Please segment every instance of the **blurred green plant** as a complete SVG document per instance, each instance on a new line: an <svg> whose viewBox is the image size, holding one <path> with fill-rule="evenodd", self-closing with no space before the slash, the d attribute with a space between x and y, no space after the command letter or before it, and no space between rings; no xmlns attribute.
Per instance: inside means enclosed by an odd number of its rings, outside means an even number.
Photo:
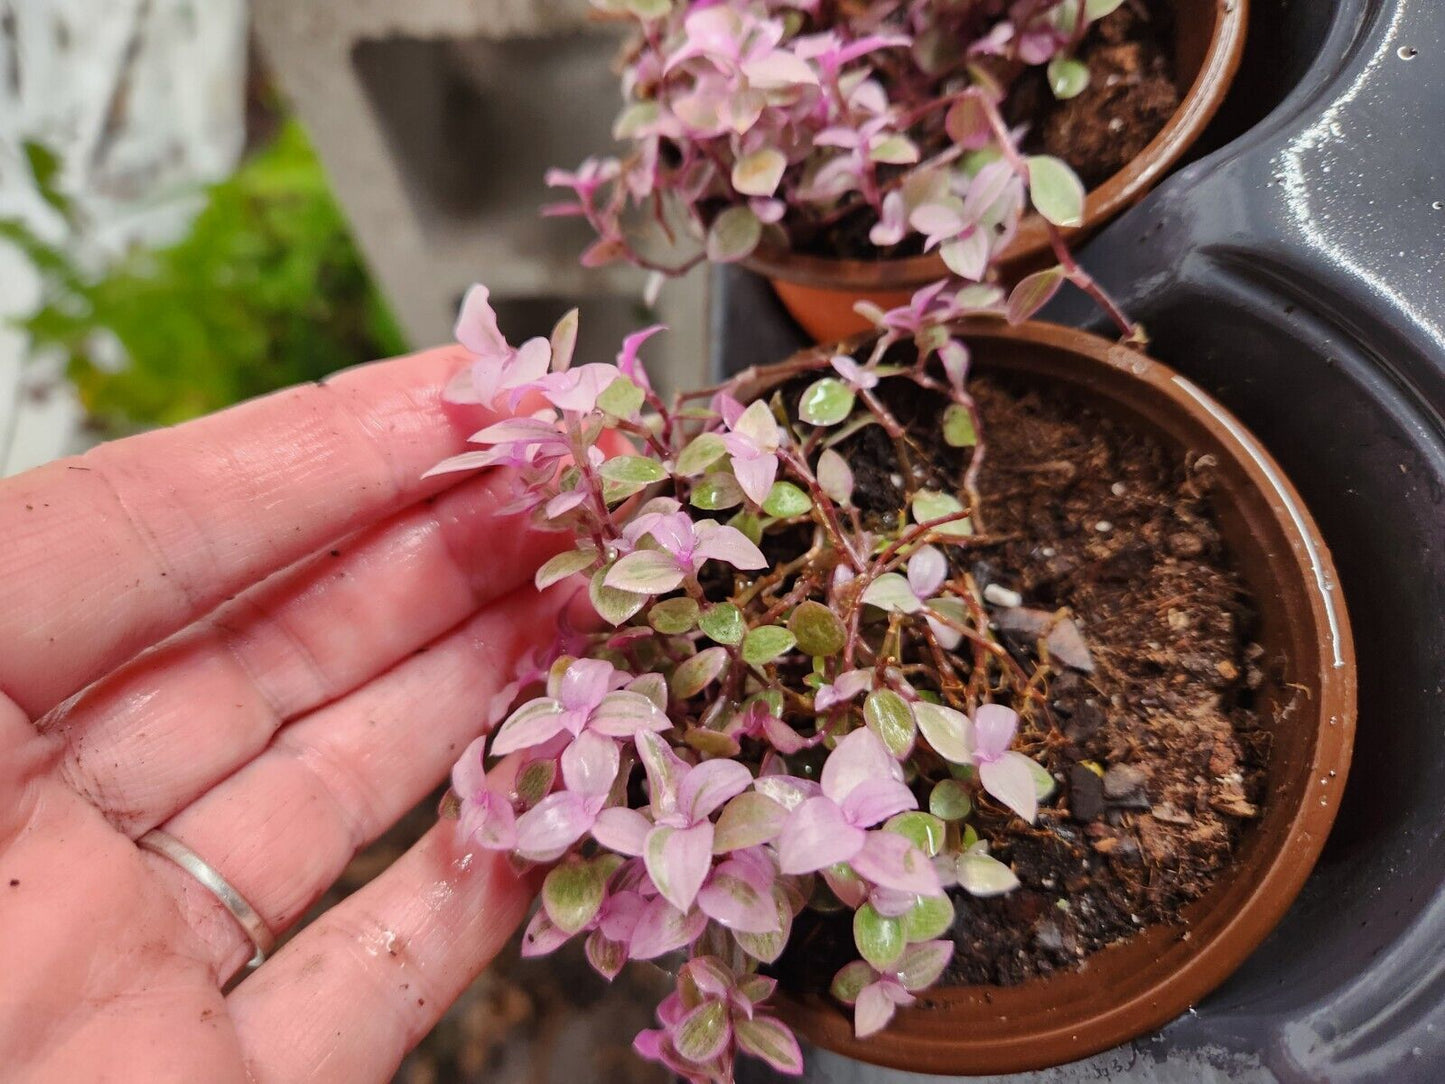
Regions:
<svg viewBox="0 0 1445 1084"><path fill-rule="evenodd" d="M372 282L327 185L324 173L298 123L288 120L271 143L246 161L232 177L209 188L207 202L186 237L166 249L134 251L97 279L78 268L62 246L42 241L20 223L0 220L0 235L21 247L42 274L43 298L39 310L18 322L37 349L58 348L86 409L104 429L121 430L175 423L278 388L315 379L349 365L402 352L406 346L398 327ZM32 143L26 149L37 184L48 203L74 224L75 209L54 186L57 162L44 148ZM116 340L124 350L119 367L113 355Z"/></svg>

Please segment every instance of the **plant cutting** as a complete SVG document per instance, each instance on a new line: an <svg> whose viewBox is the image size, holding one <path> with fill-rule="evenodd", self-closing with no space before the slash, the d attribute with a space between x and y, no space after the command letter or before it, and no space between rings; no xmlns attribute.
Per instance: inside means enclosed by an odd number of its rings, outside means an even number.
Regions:
<svg viewBox="0 0 1445 1084"><path fill-rule="evenodd" d="M515 349L502 338L481 287L468 294L457 335L476 357L451 396L522 413L477 432L478 447L437 470L506 466L517 480L515 504L579 540L537 572L538 587L581 581L599 624L566 628L490 707L490 729L459 760L448 805L468 843L550 867L522 951L535 956L577 936L598 972L613 977L629 960L684 956L674 989L636 1049L690 1081L729 1081L739 1052L798 1073L801 1056L786 1017L829 1045L861 1057L941 1071L990 1071L1076 1056L1159 1024L1222 978L1272 924L1302 882L1334 810L1305 801L1311 772L1344 770L1348 729L1272 726L1283 719L1353 718L1349 677L1323 661L1349 657L1348 630L1332 599L1311 593L1296 499L1206 410L1187 415L1170 376L1130 350L1041 325L1003 326L1004 296L997 288L939 283L879 319L874 335L662 402L637 356L652 328L627 339L614 364L572 364L576 316ZM1047 403L992 375L1009 350L1012 365L1088 394L1088 381L1123 383L1133 427ZM974 1008L975 1046L959 1060L957 1020L933 1025L934 1009L983 986L996 999L1054 1014L1053 1032L999 1035L998 1011ZM1188 420L1158 427L1209 459L1201 475L1135 435L1141 404L1158 401ZM1250 572L1248 586L1223 558L1207 495L1213 477L1249 525L1228 530ZM1286 585L1294 605L1252 628L1235 610L1257 585ZM1201 957L1159 946L1183 906ZM1078 979L1081 960L1098 992L1060 1005L1046 991ZM1310 707L1283 708L1283 678L1316 692ZM910 1039L901 1055L868 1040L891 1023ZM631 446L609 460L598 448L605 433ZM1138 543L1156 535L1166 550L1158 563ZM1075 461L1108 467L1082 485ZM1095 1009L1082 1031L1069 1013ZM965 381L980 358L988 374Z"/></svg>
<svg viewBox="0 0 1445 1084"><path fill-rule="evenodd" d="M581 258L590 266L625 258L660 275L681 273L701 261L746 262L772 276L783 300L819 341L831 341L869 326L852 312L855 299L870 299L885 309L903 305L913 290L950 272L972 282L999 268L1012 280L1061 260L1061 230L1095 225L1140 195L1212 112L1212 104L1185 109L1188 131L1165 133L1180 97L1167 73L1179 56L1196 69L1207 50L1165 48L1166 24L1210 42L1209 88L1226 83L1239 47L1236 13L1210 3L1169 5L1107 0L951 4L886 0L855 4L797 4L779 0L676 5L607 1L601 5L635 20L638 34L623 59L624 108L614 131L631 148L623 157L590 158L575 172L553 170L547 179L576 197L547 211L585 217L598 236ZM1158 158L1133 177L1118 149L1142 152L1158 133ZM1100 188L1089 201L1072 161Z"/></svg>

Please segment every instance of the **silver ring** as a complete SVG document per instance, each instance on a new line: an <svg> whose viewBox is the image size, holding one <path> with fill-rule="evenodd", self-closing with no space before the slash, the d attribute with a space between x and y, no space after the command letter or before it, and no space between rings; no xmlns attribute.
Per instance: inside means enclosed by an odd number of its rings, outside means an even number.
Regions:
<svg viewBox="0 0 1445 1084"><path fill-rule="evenodd" d="M138 846L168 859L183 869L210 891L234 918L253 943L256 951L246 965L247 972L262 964L275 946L275 936L263 919L245 898L217 871L197 854L174 837L163 831L156 829L147 832L136 841Z"/></svg>

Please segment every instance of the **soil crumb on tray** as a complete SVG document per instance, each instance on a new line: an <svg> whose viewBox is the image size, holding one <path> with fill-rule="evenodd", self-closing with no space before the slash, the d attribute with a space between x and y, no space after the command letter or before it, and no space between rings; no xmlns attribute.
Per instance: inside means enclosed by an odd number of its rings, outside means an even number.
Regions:
<svg viewBox="0 0 1445 1084"><path fill-rule="evenodd" d="M993 620L1012 655L1032 674L1040 666L1039 641L1045 639L1055 659L1048 676L1049 732L1032 734L1029 748L1060 784L1032 826L986 801L971 821L1022 884L1004 896L981 900L954 888L956 953L943 983L1008 985L1076 966L1092 952L1155 924L1177 922L1180 907L1199 897L1228 863L1242 827L1258 816L1271 737L1251 707L1262 676L1248 597L1226 554L1209 505L1212 461L1175 454L1138 430L1082 407L1065 393L983 376L971 382L990 443L980 479L986 536L1001 541L956 552L990 602ZM804 913L780 967L792 984L823 990L854 951L846 921ZM890 447L864 430L850 454L861 503L898 507ZM925 448L937 449L931 469L951 474L959 464L921 403L889 403Z"/></svg>

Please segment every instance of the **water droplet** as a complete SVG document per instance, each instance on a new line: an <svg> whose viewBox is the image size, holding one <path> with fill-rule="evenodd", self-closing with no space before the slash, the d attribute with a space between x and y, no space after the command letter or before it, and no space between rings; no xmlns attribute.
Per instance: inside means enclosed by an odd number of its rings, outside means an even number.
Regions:
<svg viewBox="0 0 1445 1084"><path fill-rule="evenodd" d="M1418 55L1418 50L1410 46L1401 46L1397 51L1397 55L1403 60L1410 60L1414 58Z"/></svg>
<svg viewBox="0 0 1445 1084"><path fill-rule="evenodd" d="M1431 205L1432 209L1437 210L1445 210L1445 201L1439 200L1434 200Z"/></svg>

